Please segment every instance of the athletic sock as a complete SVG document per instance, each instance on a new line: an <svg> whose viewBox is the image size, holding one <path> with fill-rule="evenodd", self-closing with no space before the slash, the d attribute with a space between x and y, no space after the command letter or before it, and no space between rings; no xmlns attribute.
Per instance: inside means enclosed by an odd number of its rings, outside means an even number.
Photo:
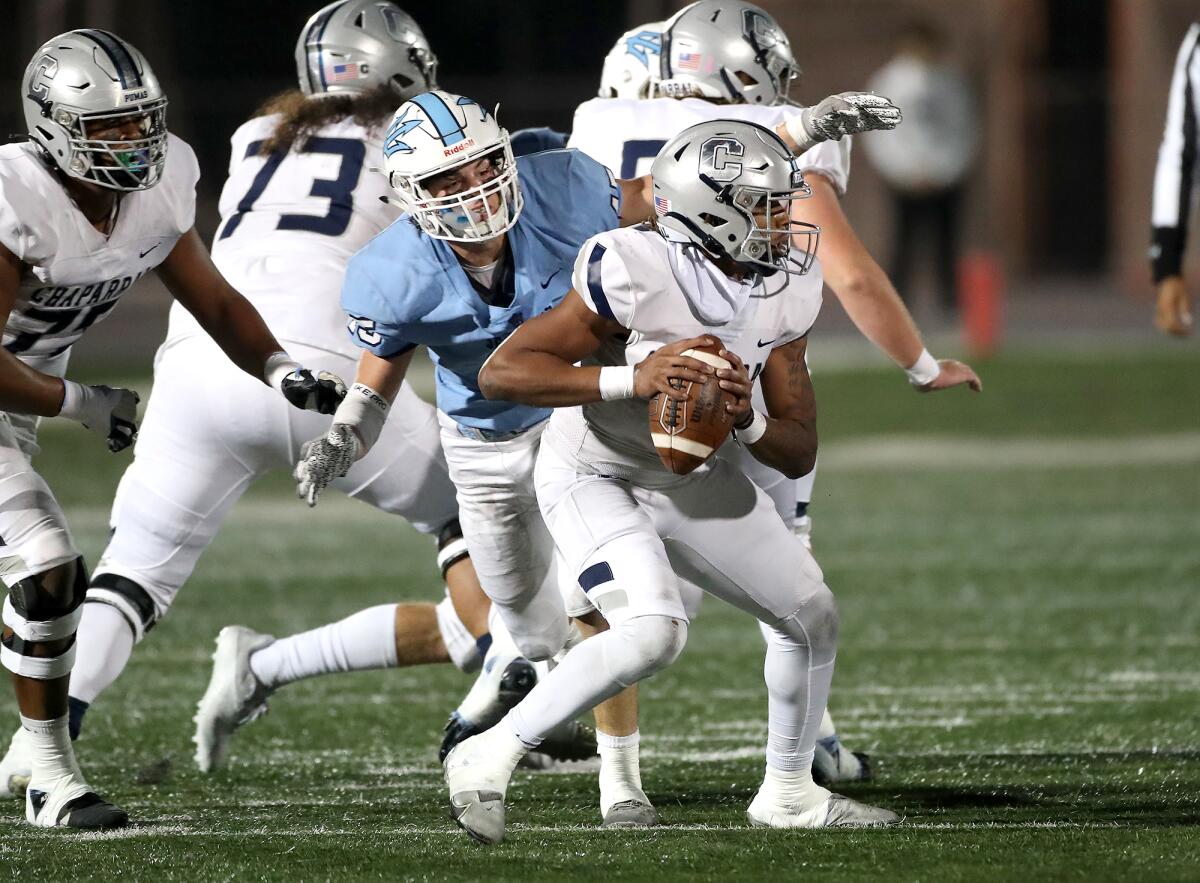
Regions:
<svg viewBox="0 0 1200 883"><path fill-rule="evenodd" d="M69 732L68 715L50 720L37 720L21 715L22 726L29 732L32 774L31 780L33 784L48 786L61 777L68 776L82 778L75 758Z"/></svg>
<svg viewBox="0 0 1200 883"><path fill-rule="evenodd" d="M606 815L613 805L622 801L633 800L649 804L641 783L640 775L639 752L640 735L638 731L626 736L614 736L597 730L596 737L601 763L599 778L601 816Z"/></svg>
<svg viewBox="0 0 1200 883"><path fill-rule="evenodd" d="M387 604L366 609L334 623L278 640L250 656L250 669L266 688L273 690L302 679L323 674L393 668L397 665L395 626L397 604Z"/></svg>
<svg viewBox="0 0 1200 883"><path fill-rule="evenodd" d="M817 806L830 796L830 792L813 781L811 773L811 767L813 751L806 752L807 762L801 769L780 770L768 763L760 793L778 807L784 807L802 812Z"/></svg>
<svg viewBox="0 0 1200 883"><path fill-rule="evenodd" d="M92 602L84 604L76 642L76 657L70 680L69 694L87 705L94 702L101 692L113 683L122 672L131 657L135 641L133 629L123 614L111 605Z"/></svg>

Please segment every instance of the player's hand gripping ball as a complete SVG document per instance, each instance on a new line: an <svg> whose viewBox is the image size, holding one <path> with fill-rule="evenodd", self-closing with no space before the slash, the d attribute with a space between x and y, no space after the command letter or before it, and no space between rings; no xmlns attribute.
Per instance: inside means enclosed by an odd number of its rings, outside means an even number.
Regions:
<svg viewBox="0 0 1200 883"><path fill-rule="evenodd" d="M736 403L736 397L722 388L715 372L732 367L730 362L719 354L725 349L720 339L710 336L677 342L657 350L636 367L635 390L639 395L651 394L648 412L651 439L665 467L676 474L688 474L707 460L728 437L734 422L729 407Z"/></svg>

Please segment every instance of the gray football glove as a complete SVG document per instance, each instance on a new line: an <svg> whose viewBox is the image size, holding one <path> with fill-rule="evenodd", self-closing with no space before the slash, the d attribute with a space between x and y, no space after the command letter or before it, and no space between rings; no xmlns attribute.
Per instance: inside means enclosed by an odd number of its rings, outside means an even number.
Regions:
<svg viewBox="0 0 1200 883"><path fill-rule="evenodd" d="M115 388L104 385L87 386L64 380L64 399L60 415L79 422L86 428L105 436L109 450L115 453L125 449L133 443L137 435L137 406L140 400L137 392L123 388Z"/></svg>
<svg viewBox="0 0 1200 883"><path fill-rule="evenodd" d="M804 109L800 115L800 122L811 146L822 141L839 140L844 136L869 131L894 129L902 120L901 110L888 99L872 93L845 92L827 97L815 105Z"/></svg>
<svg viewBox="0 0 1200 883"><path fill-rule="evenodd" d="M358 457L359 443L355 433L349 425L334 423L325 436L307 442L302 446L299 459L292 474L297 484L297 495L311 507L316 505L320 494L334 479L344 477Z"/></svg>

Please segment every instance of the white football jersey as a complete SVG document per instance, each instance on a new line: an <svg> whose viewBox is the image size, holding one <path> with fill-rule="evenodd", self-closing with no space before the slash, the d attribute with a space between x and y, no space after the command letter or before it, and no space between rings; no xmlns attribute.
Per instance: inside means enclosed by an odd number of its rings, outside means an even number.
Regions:
<svg viewBox="0 0 1200 883"><path fill-rule="evenodd" d="M229 173L219 203L222 220L213 240L212 257L224 276L255 306L280 341L298 342L356 357L359 353L346 331L339 298L345 267L350 257L401 214L399 209L380 200L390 192L385 176L372 168L382 160L381 136L348 119L322 127L299 149L263 157L258 150L280 119L273 115L248 120L233 134ZM172 311L168 338L201 332L191 315L177 305Z"/></svg>
<svg viewBox="0 0 1200 883"><path fill-rule="evenodd" d="M3 346L31 365L62 367L68 349L86 330L108 314L134 282L165 259L181 235L193 227L195 212L195 186L200 174L193 151L182 139L169 135L165 171L156 187L122 194L114 227L108 236L96 230L75 205L55 171L38 155L38 149L30 142L0 145L0 242L24 264L17 299L4 329Z"/></svg>
<svg viewBox="0 0 1200 883"><path fill-rule="evenodd" d="M818 261L804 276L779 274L752 282L739 282L726 276L695 247L671 241L647 225L600 233L586 242L574 266L573 287L590 309L630 330L627 341L607 340L588 363L606 366L636 364L666 343L710 333L744 361L753 379L757 379L771 351L806 335L816 319L821 305L822 278ZM555 409L544 438L558 450L600 474L614 475L651 487L679 479L662 465L649 436L647 403L639 398Z"/></svg>
<svg viewBox="0 0 1200 883"><path fill-rule="evenodd" d="M746 120L773 129L785 119L796 114L799 109L790 106L734 105L717 104L696 98L677 99L663 98L645 100L596 98L583 103L576 110L568 147L579 149L606 166L619 178L630 179L649 173L653 160L666 142L691 125L719 119ZM850 163L850 139L845 137L839 141L823 142L800 156L801 172L818 172L830 179L840 196L846 192Z"/></svg>

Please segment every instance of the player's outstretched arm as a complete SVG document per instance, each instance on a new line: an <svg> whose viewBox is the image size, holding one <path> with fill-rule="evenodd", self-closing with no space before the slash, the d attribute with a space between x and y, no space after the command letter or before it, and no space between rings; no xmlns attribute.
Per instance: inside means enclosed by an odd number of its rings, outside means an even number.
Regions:
<svg viewBox="0 0 1200 883"><path fill-rule="evenodd" d="M332 481L345 475L355 462L365 456L378 439L386 420L388 411L404 380L415 350L409 349L402 353L385 358L368 351L362 353L354 383L334 414L331 427L325 435L305 443L300 450L300 457L293 471L298 496L310 506L315 506L321 493Z"/></svg>
<svg viewBox="0 0 1200 883"><path fill-rule="evenodd" d="M792 478L798 478L813 470L816 461L817 441L815 397L805 359L807 338L803 337L773 350L765 363L760 379L768 412L764 415L754 410L751 403L752 384L744 364L733 352L722 351L721 355L732 363L733 368L717 371L721 387L736 395L736 404L727 406L734 417L736 437L756 459Z"/></svg>
<svg viewBox="0 0 1200 883"><path fill-rule="evenodd" d="M496 349L482 367L477 379L485 398L518 402L544 407L562 407L621 398L648 398L660 391L675 399L686 399L686 393L670 384L671 378L700 382L714 369L704 363L680 354L687 349L713 341L709 338L695 338L671 344L656 351L636 366L599 367L574 365L596 351L604 340L625 332L620 325L591 311L573 289L557 307L525 323Z"/></svg>
<svg viewBox="0 0 1200 883"><path fill-rule="evenodd" d="M876 346L907 372L911 385L924 392L965 384L975 391L981 391L981 382L971 367L955 360L936 360L926 351L914 321L890 280L859 239L843 212L834 185L819 172L806 175L813 195L795 206L797 216L821 228L820 256L825 280L859 330Z"/></svg>
<svg viewBox="0 0 1200 883"><path fill-rule="evenodd" d="M222 275L213 263L194 227L183 235L158 269L158 273L174 297L186 308L233 362L245 372L280 390L293 406L331 414L346 393L344 383L335 375L324 371L313 374L288 357L257 311Z"/></svg>
<svg viewBox="0 0 1200 883"><path fill-rule="evenodd" d="M827 140L840 140L843 136L869 131L882 131L894 129L903 119L901 110L888 99L873 93L845 92L829 96L813 106L807 107L777 126L776 131L796 156Z"/></svg>
<svg viewBox="0 0 1200 883"><path fill-rule="evenodd" d="M0 410L43 416L60 416L76 420L87 428L105 436L110 450L116 452L128 447L136 439L138 394L132 390L102 386L87 386L39 372L23 362L7 350L0 347ZM0 327L6 326L19 289L21 263L11 251L0 244Z"/></svg>

